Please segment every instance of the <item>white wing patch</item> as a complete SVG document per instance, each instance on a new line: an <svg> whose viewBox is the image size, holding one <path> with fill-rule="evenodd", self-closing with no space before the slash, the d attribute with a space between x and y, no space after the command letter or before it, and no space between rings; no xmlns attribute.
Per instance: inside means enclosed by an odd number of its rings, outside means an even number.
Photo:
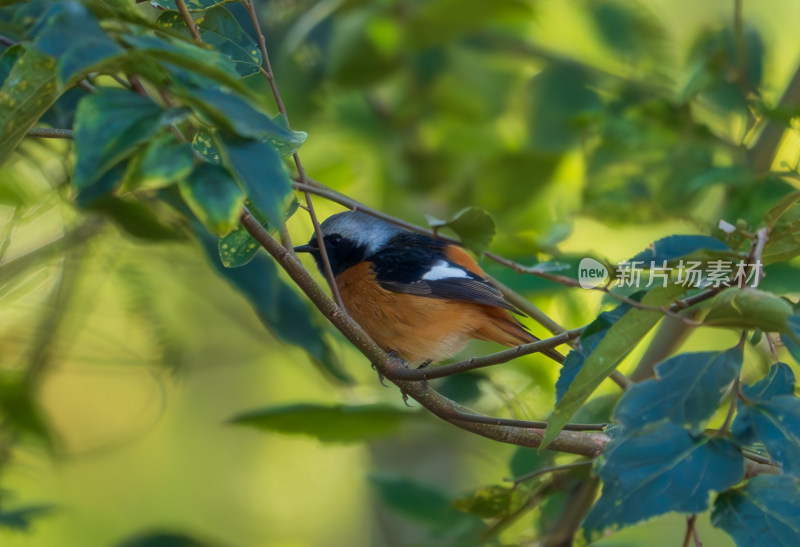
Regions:
<svg viewBox="0 0 800 547"><path fill-rule="evenodd" d="M438 260L431 268L431 269L422 276L422 280L429 281L433 281L445 279L460 278L470 278L469 274L463 269L455 266L443 260Z"/></svg>

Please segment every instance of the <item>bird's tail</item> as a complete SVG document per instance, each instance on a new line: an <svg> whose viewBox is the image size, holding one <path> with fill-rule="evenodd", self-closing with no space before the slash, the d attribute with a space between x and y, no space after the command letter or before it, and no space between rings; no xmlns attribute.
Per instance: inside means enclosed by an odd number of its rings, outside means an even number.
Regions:
<svg viewBox="0 0 800 547"><path fill-rule="evenodd" d="M483 326L474 334L477 338L496 342L509 347L513 347L522 344L538 341L539 339L531 333L507 311L499 308L491 308L489 312L492 321L484 322ZM563 363L565 357L553 348L547 348L540 352L547 355L559 363Z"/></svg>

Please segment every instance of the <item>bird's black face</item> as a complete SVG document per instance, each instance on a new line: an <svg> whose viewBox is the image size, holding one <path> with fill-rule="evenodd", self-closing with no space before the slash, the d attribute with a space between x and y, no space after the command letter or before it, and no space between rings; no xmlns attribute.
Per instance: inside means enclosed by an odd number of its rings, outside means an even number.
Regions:
<svg viewBox="0 0 800 547"><path fill-rule="evenodd" d="M337 276L347 269L359 263L364 260L366 250L366 246L356 244L353 240L344 237L337 233L325 235L323 239L333 274ZM324 273L321 255L316 236L312 236L308 244L301 246L295 247L295 252L308 252L313 256L320 271Z"/></svg>

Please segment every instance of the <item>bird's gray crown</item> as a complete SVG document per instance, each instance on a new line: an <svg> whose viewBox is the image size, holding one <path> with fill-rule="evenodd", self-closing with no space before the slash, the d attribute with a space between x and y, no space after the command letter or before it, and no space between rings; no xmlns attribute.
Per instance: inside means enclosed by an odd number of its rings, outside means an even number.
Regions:
<svg viewBox="0 0 800 547"><path fill-rule="evenodd" d="M355 244L365 247L365 256L371 256L393 237L403 232L402 229L380 219L358 211L347 211L327 218L321 225L323 236L338 234L345 238L352 240Z"/></svg>

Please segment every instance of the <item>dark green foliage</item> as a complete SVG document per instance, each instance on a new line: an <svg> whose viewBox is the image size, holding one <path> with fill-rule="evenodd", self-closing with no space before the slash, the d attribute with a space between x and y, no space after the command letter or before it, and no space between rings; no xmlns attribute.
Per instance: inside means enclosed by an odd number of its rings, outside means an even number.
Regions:
<svg viewBox="0 0 800 547"><path fill-rule="evenodd" d="M795 478L761 475L750 480L742 487L730 490L720 495L714 504L712 515L713 524L727 531L733 538L739 547L764 544L788 547L795 545L800 534L800 485Z"/></svg>
<svg viewBox="0 0 800 547"><path fill-rule="evenodd" d="M780 464L784 474L800 477L800 399L794 395L795 379L792 371L785 363L777 363L771 367L768 376L752 386L743 388L744 399L738 403L738 413L732 425L733 438L745 445L751 445L755 443L762 443L774 462Z"/></svg>
<svg viewBox="0 0 800 547"><path fill-rule="evenodd" d="M349 406L341 405L330 406L307 404L296 404L251 411L232 417L231 423L253 427L264 430L287 434L299 434L313 437L322 442L344 443L359 442L372 439L391 436L405 423L414 419L415 415L393 407L378 404Z"/></svg>
<svg viewBox="0 0 800 547"><path fill-rule="evenodd" d="M704 511L709 505L710 491L723 491L740 481L744 473L744 460L734 445L727 440L693 436L681 427L670 422L664 422L659 427L635 431L630 434L618 436L606 450L597 471L603 482L602 495L584 522L584 527L592 531L615 525L620 526L637 522L643 519L672 511L695 513Z"/></svg>
<svg viewBox="0 0 800 547"><path fill-rule="evenodd" d="M629 431L638 429L665 418L678 426L688 426L694 433L699 433L701 426L716 410L726 389L740 373L743 357L741 348L733 348L724 352L705 352L680 354L657 365L655 371L658 378L646 380L631 387L620 400L614 415L615 420Z"/></svg>

